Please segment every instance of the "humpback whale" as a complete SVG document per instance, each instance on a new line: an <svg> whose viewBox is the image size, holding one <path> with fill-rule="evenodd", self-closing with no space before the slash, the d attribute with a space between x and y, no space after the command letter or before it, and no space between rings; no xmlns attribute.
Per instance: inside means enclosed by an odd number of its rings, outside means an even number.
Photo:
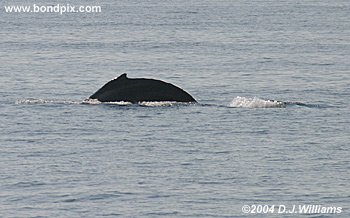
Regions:
<svg viewBox="0 0 350 218"><path fill-rule="evenodd" d="M114 102L123 101L127 102L136 103L146 101L163 101L186 102L197 102L190 94L178 87L172 84L159 80L143 78L128 78L126 72L115 79L107 83L95 93L88 98L91 99L96 99L101 102Z"/></svg>

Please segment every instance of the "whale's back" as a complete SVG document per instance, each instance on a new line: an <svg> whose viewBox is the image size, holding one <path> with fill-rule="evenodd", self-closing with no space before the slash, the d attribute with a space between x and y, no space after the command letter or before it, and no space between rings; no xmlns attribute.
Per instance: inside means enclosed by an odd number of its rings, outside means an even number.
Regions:
<svg viewBox="0 0 350 218"><path fill-rule="evenodd" d="M102 102L112 102L125 101L135 103L145 101L163 101L186 102L197 102L190 94L178 87L172 84L163 81L152 79L139 78L135 79L129 79L126 74L124 74L115 79L111 81L106 84L95 93L89 97L92 99L96 99Z"/></svg>

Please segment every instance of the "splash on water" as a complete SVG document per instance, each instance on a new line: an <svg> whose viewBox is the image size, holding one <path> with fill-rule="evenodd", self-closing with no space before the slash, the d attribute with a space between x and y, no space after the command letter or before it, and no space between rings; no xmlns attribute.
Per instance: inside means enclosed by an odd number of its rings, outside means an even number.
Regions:
<svg viewBox="0 0 350 218"><path fill-rule="evenodd" d="M133 104L134 103L125 101L109 102L100 102L99 100L95 99L86 99L82 101L70 100L66 100L46 99L41 99L30 98L26 99L20 99L16 100L15 104L26 104L30 105L39 104L78 104L97 105L101 105L99 104L107 105L128 106ZM178 105L182 105L185 103L181 103L172 101L144 101L139 103L134 105L137 105L147 107L162 107Z"/></svg>
<svg viewBox="0 0 350 218"><path fill-rule="evenodd" d="M98 105L101 104L114 105L123 106L132 105L132 103L130 102L125 101L109 102L100 102L99 100L95 99L87 99L83 101L82 104Z"/></svg>
<svg viewBox="0 0 350 218"><path fill-rule="evenodd" d="M87 99L83 101L83 104L90 104L94 105L99 104L111 105L124 106L134 105L133 103L131 102L126 101L108 102L101 102L96 99ZM172 106L175 104L177 104L177 102L166 101L162 102L152 101L144 101L136 104L134 104L136 105L148 107L157 107L168 106Z"/></svg>
<svg viewBox="0 0 350 218"><path fill-rule="evenodd" d="M15 104L49 104L79 104L83 103L81 101L67 100L49 99L41 99L29 98L27 99L20 99L16 100Z"/></svg>
<svg viewBox="0 0 350 218"><path fill-rule="evenodd" d="M171 101L162 101L164 102L158 101L143 101L145 102L141 102L137 103L141 106L152 107L163 107L172 106L177 104L181 104L180 103Z"/></svg>
<svg viewBox="0 0 350 218"><path fill-rule="evenodd" d="M86 99L81 103L84 104L97 105L103 103L101 102L96 99Z"/></svg>
<svg viewBox="0 0 350 218"><path fill-rule="evenodd" d="M136 105L146 107L165 107L177 105L183 104L185 103L181 103L173 101L146 101L138 102L137 104L133 104L132 102L123 101L111 102L101 102L96 99L87 99L82 102L85 104L99 104L116 105L121 106Z"/></svg>
<svg viewBox="0 0 350 218"><path fill-rule="evenodd" d="M72 104L76 105L80 104L95 105L106 105L127 106L134 105L144 107L167 107L185 105L192 105L195 103L186 103L170 101L145 101L134 104L130 102L125 101L111 102L101 102L96 99L88 99L81 101L77 100L53 99L44 99L29 98L25 99L20 99L16 100L15 104L28 105L53 105ZM256 97L251 98L249 97L243 97L237 96L232 100L228 106L234 108L284 108L288 106L296 106L313 107L311 108L318 107L322 107L319 105L315 105L307 104L299 102L285 102L273 100L267 100ZM206 106L203 104L197 104L199 105Z"/></svg>
<svg viewBox="0 0 350 218"><path fill-rule="evenodd" d="M272 100L266 100L256 97L250 98L237 96L237 97L233 99L229 105L229 107L242 108L282 108L286 107L286 104L284 102Z"/></svg>

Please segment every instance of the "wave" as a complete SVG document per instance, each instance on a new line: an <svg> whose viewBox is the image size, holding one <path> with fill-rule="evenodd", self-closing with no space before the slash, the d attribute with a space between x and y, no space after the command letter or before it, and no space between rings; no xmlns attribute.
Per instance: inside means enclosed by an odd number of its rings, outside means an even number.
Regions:
<svg viewBox="0 0 350 218"><path fill-rule="evenodd" d="M195 103L187 103L171 101L146 101L138 102L137 104L133 104L132 102L123 101L113 102L101 102L96 99L87 99L82 102L84 104L90 104L94 105L97 104L112 105L125 106L132 105L136 105L146 107L168 107L178 105L190 105Z"/></svg>
<svg viewBox="0 0 350 218"><path fill-rule="evenodd" d="M130 102L125 101L111 102L102 102L96 99L86 99L80 103L85 104L96 105L100 104L113 105L123 106L132 105L132 103Z"/></svg>
<svg viewBox="0 0 350 218"><path fill-rule="evenodd" d="M15 104L28 105L73 105L71 104L77 105L81 104L94 105L108 105L125 106L129 106L154 107L161 107L184 106L192 105L207 106L227 107L234 108L284 108L288 106L301 106L313 108L321 108L326 106L319 105L307 104L299 102L285 102L273 100L268 100L256 97L243 97L237 96L227 105L214 105L208 104L194 103L186 103L170 101L145 101L134 104L130 102L123 101L115 102L101 102L95 99L87 99L82 101L76 100L49 99L35 99L37 98L20 99L16 100Z"/></svg>
<svg viewBox="0 0 350 218"><path fill-rule="evenodd" d="M15 104L80 104L83 102L79 101L67 100L63 100L49 99L51 100L45 99L40 99L30 98L28 99L20 99L16 100Z"/></svg>
<svg viewBox="0 0 350 218"><path fill-rule="evenodd" d="M152 107L162 107L171 106L185 104L189 104L187 103L182 103L170 101L158 102L157 101L153 102L147 101L143 101L145 102L141 102L137 103L141 106Z"/></svg>
<svg viewBox="0 0 350 218"><path fill-rule="evenodd" d="M160 107L177 105L182 104L182 103L171 101L144 101L142 102L138 102L136 105L147 107ZM95 105L95 104L114 105L123 106L134 105L132 104L134 103L125 101L109 102L101 102L96 99L87 99L82 102L84 104L90 104Z"/></svg>
<svg viewBox="0 0 350 218"><path fill-rule="evenodd" d="M122 106L137 105L145 107L164 107L178 105L188 105L191 103L185 103L170 101L147 101L139 102L138 104L134 104L131 102L124 101L112 102L101 102L96 99L87 99L82 101L70 100L66 100L46 99L41 99L30 98L26 99L20 99L16 100L15 104L24 104L33 105L37 104L41 105L46 104L77 104L98 105L111 105Z"/></svg>
<svg viewBox="0 0 350 218"><path fill-rule="evenodd" d="M247 97L242 97L238 96L234 98L229 105L229 107L240 108L282 108L286 107L286 103L279 101L271 100L267 100L256 97L251 98Z"/></svg>

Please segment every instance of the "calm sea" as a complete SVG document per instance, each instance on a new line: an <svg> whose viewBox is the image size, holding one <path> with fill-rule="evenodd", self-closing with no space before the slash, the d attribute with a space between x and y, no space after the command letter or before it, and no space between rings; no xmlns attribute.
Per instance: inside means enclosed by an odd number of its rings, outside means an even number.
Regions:
<svg viewBox="0 0 350 218"><path fill-rule="evenodd" d="M282 204L288 209L299 205L342 208L338 214L282 214L291 217L350 217L350 4L348 0L215 1L201 0L171 1L139 0L71 1L59 4L84 5L100 5L103 13L67 13L62 15L49 13L5 13L4 5L58 4L53 1L4 1L0 5L0 217L250 217L263 217L262 213L245 215L242 211L243 205L274 205L274 213L266 216L283 216L276 211ZM177 85L192 94L200 103L192 105L145 103L136 105L98 104L81 104L106 82L126 72L131 79L140 77L160 79ZM267 99L288 102L285 108Z"/></svg>

